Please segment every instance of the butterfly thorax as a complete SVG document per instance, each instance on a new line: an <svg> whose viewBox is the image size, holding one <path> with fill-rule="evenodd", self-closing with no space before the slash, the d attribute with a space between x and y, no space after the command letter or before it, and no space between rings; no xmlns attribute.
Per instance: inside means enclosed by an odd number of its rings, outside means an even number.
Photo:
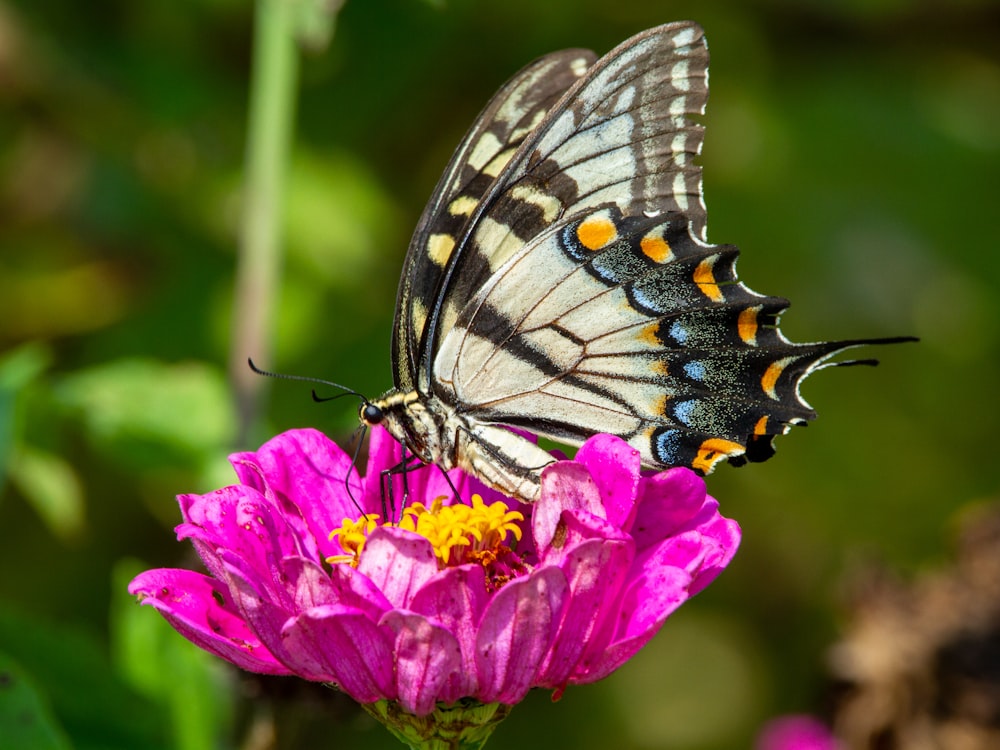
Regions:
<svg viewBox="0 0 1000 750"><path fill-rule="evenodd" d="M379 423L414 455L427 463L439 463L445 470L454 468L454 441L448 439L449 431L445 423L455 416L451 410L427 409L418 391L402 391L394 389L361 407L360 420L369 427Z"/></svg>
<svg viewBox="0 0 1000 750"><path fill-rule="evenodd" d="M424 396L417 391L391 390L379 398L363 405L360 412L360 420L369 427L379 423L414 455L427 464L435 464L444 470L458 468L476 476L488 485L510 497L515 497L527 502L535 502L540 495L542 469L554 460L552 456L530 441L500 425L482 423L468 418L444 401Z"/></svg>

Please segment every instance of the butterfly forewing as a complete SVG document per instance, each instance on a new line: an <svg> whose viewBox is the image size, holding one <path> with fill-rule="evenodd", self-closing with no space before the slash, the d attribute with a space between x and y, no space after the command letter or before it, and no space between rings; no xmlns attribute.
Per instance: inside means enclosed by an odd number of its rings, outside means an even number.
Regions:
<svg viewBox="0 0 1000 750"><path fill-rule="evenodd" d="M703 113L707 95L707 51L701 29L694 24L671 24L641 33L599 60L565 95L512 157L474 213L457 246L434 310L438 328L449 329L462 303L512 254L546 227L568 215L610 202L625 211L682 211L700 235L704 232L704 208L701 198L701 170L693 159L701 150L704 128L689 116ZM433 352L435 329L432 325L426 353Z"/></svg>
<svg viewBox="0 0 1000 750"><path fill-rule="evenodd" d="M541 58L527 66L502 87L483 110L451 159L422 215L411 241L399 287L393 342L393 359L396 388L413 389L419 350L428 314L438 293L444 271L465 225L516 149L535 129L555 103L585 72L596 56L588 50L564 50Z"/></svg>

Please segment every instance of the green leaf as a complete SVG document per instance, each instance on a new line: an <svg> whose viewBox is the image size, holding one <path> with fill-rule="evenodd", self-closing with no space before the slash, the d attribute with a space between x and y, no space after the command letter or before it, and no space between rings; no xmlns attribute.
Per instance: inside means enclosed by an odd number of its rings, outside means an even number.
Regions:
<svg viewBox="0 0 1000 750"><path fill-rule="evenodd" d="M140 692L166 707L171 717L174 746L180 750L210 750L223 744L223 739L230 735L233 715L233 693L229 671L223 662L185 640L152 608L138 606L125 592L131 579L148 567L134 560L123 560L115 567L112 578L114 592L111 615L112 650L116 666L125 679Z"/></svg>
<svg viewBox="0 0 1000 750"><path fill-rule="evenodd" d="M133 748L148 750L166 750L169 746L163 741L166 725L164 711L128 688L113 671L101 644L95 637L74 625L54 624L20 613L0 603L0 652L16 654L18 663L45 692L52 711L77 750L129 750ZM0 730L0 747L6 737Z"/></svg>
<svg viewBox="0 0 1000 750"><path fill-rule="evenodd" d="M15 446L19 441L17 418L17 406L18 396L25 386L34 381L50 364L51 354L47 347L37 343L29 343L6 353L0 360L0 488L4 483L6 472L12 462Z"/></svg>
<svg viewBox="0 0 1000 750"><path fill-rule="evenodd" d="M64 540L79 535L84 525L84 492L79 476L70 463L55 455L29 446L21 446L15 453L9 472L11 481L28 501L53 533Z"/></svg>
<svg viewBox="0 0 1000 750"><path fill-rule="evenodd" d="M27 672L6 653L0 652L0 734L3 738L3 747L7 750L68 750L72 747L53 713L43 692Z"/></svg>
<svg viewBox="0 0 1000 750"><path fill-rule="evenodd" d="M147 469L171 464L198 468L205 459L229 448L234 432L235 423L231 398L224 376L219 369L205 363L191 362L171 365L144 359L122 359L68 376L56 390L60 402L80 414L89 438L101 449L134 468Z"/></svg>
<svg viewBox="0 0 1000 750"><path fill-rule="evenodd" d="M397 209L375 174L357 158L342 152L318 154L296 146L289 166L286 205L283 227L290 259L303 267L311 279L321 279L328 284L350 289L361 279L375 272L382 248L393 236L393 226L399 219Z"/></svg>

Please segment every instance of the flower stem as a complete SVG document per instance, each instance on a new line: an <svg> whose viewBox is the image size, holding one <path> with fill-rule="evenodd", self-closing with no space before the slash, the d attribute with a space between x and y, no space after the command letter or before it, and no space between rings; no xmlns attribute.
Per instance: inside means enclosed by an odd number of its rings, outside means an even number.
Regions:
<svg viewBox="0 0 1000 750"><path fill-rule="evenodd" d="M244 446L257 419L264 380L252 374L245 363L250 355L267 366L271 358L272 330L281 263L281 239L280 235L284 182L291 142L298 77L298 53L295 39L296 25L295 3L284 0L257 0L255 12L246 160L246 175L240 245L235 284L232 346L229 369L236 396L238 425L237 445Z"/></svg>

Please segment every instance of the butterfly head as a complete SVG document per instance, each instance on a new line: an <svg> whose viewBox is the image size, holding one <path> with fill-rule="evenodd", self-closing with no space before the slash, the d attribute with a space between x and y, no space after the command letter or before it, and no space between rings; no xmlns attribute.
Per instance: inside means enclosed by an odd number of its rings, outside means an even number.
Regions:
<svg viewBox="0 0 1000 750"><path fill-rule="evenodd" d="M361 422L367 426L373 426L381 423L384 418L384 412L380 407L365 400L359 407L359 417Z"/></svg>

